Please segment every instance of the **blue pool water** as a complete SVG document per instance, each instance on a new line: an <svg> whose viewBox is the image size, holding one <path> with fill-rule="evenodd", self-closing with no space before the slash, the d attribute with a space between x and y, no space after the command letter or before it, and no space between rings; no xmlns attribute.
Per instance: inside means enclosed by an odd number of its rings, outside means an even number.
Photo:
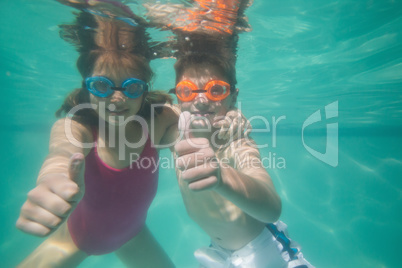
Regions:
<svg viewBox="0 0 402 268"><path fill-rule="evenodd" d="M246 11L254 31L240 35L237 69L240 93L239 99L243 113L250 118L255 129L263 128L265 119L270 125L270 132L255 132L253 136L259 144L269 144L260 151L266 162L268 170L283 201L282 220L288 224L291 237L301 244L305 258L318 267L399 267L399 246L402 240L402 102L402 0L346 0L334 1L304 0L260 1L256 2ZM50 128L55 119L54 112L70 90L80 85L80 77L75 68L76 51L59 38L57 25L73 21L72 10L54 1L36 0L1 1L0 18L0 75L2 79L0 106L2 110L0 131L2 170L0 185L0 213L2 221L0 228L0 267L14 267L43 240L18 232L14 225L27 192L33 188L40 166L46 155ZM187 216L178 189L173 168L161 169L158 193L149 213L148 225L178 267L197 267L192 253L196 248L209 244L209 239ZM173 60L156 60L152 65L157 75L154 82L154 88L167 89L174 85ZM113 254L89 258L79 267L123 267ZM321 120L308 125L308 120L317 110L321 110ZM338 128L337 135L326 135L328 125L331 130ZM326 151L331 163L327 164L322 161ZM324 114L325 107L331 104L335 105ZM166 150L160 157L170 157ZM274 133L274 119L278 122Z"/></svg>

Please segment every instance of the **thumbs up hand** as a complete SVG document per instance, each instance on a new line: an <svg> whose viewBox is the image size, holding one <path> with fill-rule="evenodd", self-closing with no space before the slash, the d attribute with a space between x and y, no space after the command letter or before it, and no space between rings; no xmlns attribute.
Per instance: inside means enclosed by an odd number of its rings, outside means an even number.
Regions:
<svg viewBox="0 0 402 268"><path fill-rule="evenodd" d="M220 166L213 149L208 139L204 138L196 138L191 135L190 124L191 116L189 112L184 112L180 115L179 122L179 130L183 136L182 140L175 145L175 151L178 158L176 160L176 167L182 171L179 179L187 184L189 189L193 191L199 191L212 189L218 186L221 181L220 170Z"/></svg>
<svg viewBox="0 0 402 268"><path fill-rule="evenodd" d="M83 196L85 191L84 180L84 155L80 153L76 153L70 157L67 173L55 173L44 175L40 180L35 188L29 192L26 202L22 206L20 214L16 224L16 227L27 233L39 236L45 236L51 233L60 226L76 206Z"/></svg>

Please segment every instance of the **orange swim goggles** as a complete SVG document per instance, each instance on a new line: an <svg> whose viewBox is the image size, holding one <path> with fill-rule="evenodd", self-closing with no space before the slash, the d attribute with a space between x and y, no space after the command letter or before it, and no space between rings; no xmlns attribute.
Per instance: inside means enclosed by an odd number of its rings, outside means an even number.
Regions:
<svg viewBox="0 0 402 268"><path fill-rule="evenodd" d="M203 89L198 89L196 85L192 82L188 80L183 80L177 84L175 91L176 95L181 101L186 102L192 101L198 93L205 93L206 97L210 100L215 101L220 101L226 98L230 94L230 90L231 86L226 82L219 80L212 80L207 83L206 84Z"/></svg>

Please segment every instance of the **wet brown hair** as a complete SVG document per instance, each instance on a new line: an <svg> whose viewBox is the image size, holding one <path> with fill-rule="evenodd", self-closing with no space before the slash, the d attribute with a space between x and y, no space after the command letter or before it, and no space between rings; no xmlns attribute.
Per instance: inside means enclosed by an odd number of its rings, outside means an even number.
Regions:
<svg viewBox="0 0 402 268"><path fill-rule="evenodd" d="M192 33L194 34L180 34L177 36L178 40L177 47L177 55L176 53L177 60L174 66L176 73L176 85L187 68L197 68L197 66L213 66L219 70L229 80L227 81L231 86L231 91L233 94L237 82L236 77L236 70L235 66L236 62L236 54L238 37L236 34L229 36L220 36Z"/></svg>
<svg viewBox="0 0 402 268"><path fill-rule="evenodd" d="M80 12L76 17L75 23L68 25L60 25L60 36L68 42L74 45L79 53L79 57L76 65L83 79L92 75L94 70L104 69L110 72L116 71L122 68L133 71L138 74L138 78L148 83L152 80L153 74L149 64L152 53L148 45L149 37L144 26L140 26L134 27L124 22L120 21L93 15L86 12ZM83 82L82 87L75 90L67 96L62 105L56 112L57 117L67 114L71 109L80 104L89 103L89 93ZM157 104L172 103L172 98L167 94L161 91L150 91L145 93L141 109L137 115L147 118L151 115L151 110L152 104ZM98 125L98 115L93 109L83 109L74 114L73 119L85 124L94 125ZM156 108L155 113L162 113L162 108Z"/></svg>

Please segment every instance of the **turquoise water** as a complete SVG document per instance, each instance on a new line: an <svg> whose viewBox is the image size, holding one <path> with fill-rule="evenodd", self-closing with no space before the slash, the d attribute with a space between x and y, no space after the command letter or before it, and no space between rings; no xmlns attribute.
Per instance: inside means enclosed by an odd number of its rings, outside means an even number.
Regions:
<svg viewBox="0 0 402 268"><path fill-rule="evenodd" d="M338 1L299 0L265 1L256 1L247 11L253 31L240 36L237 67L240 92L239 100L244 114L249 117L259 116L268 120L271 132L253 133L259 145L268 143L268 147L261 149L261 153L271 164L268 170L283 201L282 220L288 224L291 237L301 244L305 257L318 267L399 267L398 245L402 242L401 217L402 168L402 0ZM14 225L27 193L33 186L42 161L46 155L50 128L55 119L53 114L69 91L80 85L80 77L75 68L76 53L73 48L59 38L57 24L73 21L71 9L52 1L16 1L2 1L0 12L0 75L3 82L0 103L2 110L0 134L2 169L0 213L2 221L0 229L0 258L2 267L13 267L34 249L42 240L17 231ZM151 229L178 267L197 267L191 254L195 249L208 243L208 237L187 217L176 182L173 169L162 169L158 194L149 213L148 224ZM331 166L314 157L306 148L326 153L326 124L336 124L338 128L337 165ZM154 88L169 89L174 83L173 60L158 60L152 64L157 76L154 82ZM118 259L111 254L106 256L88 258L80 267L123 267ZM338 116L325 120L324 106L338 101ZM320 108L323 120L310 125L303 130L303 123ZM287 117L277 124L277 134L273 134L273 118ZM263 128L263 120L256 119L252 122L255 129ZM333 136L329 136L330 145L334 145ZM169 152L163 152L161 157L169 157Z"/></svg>

